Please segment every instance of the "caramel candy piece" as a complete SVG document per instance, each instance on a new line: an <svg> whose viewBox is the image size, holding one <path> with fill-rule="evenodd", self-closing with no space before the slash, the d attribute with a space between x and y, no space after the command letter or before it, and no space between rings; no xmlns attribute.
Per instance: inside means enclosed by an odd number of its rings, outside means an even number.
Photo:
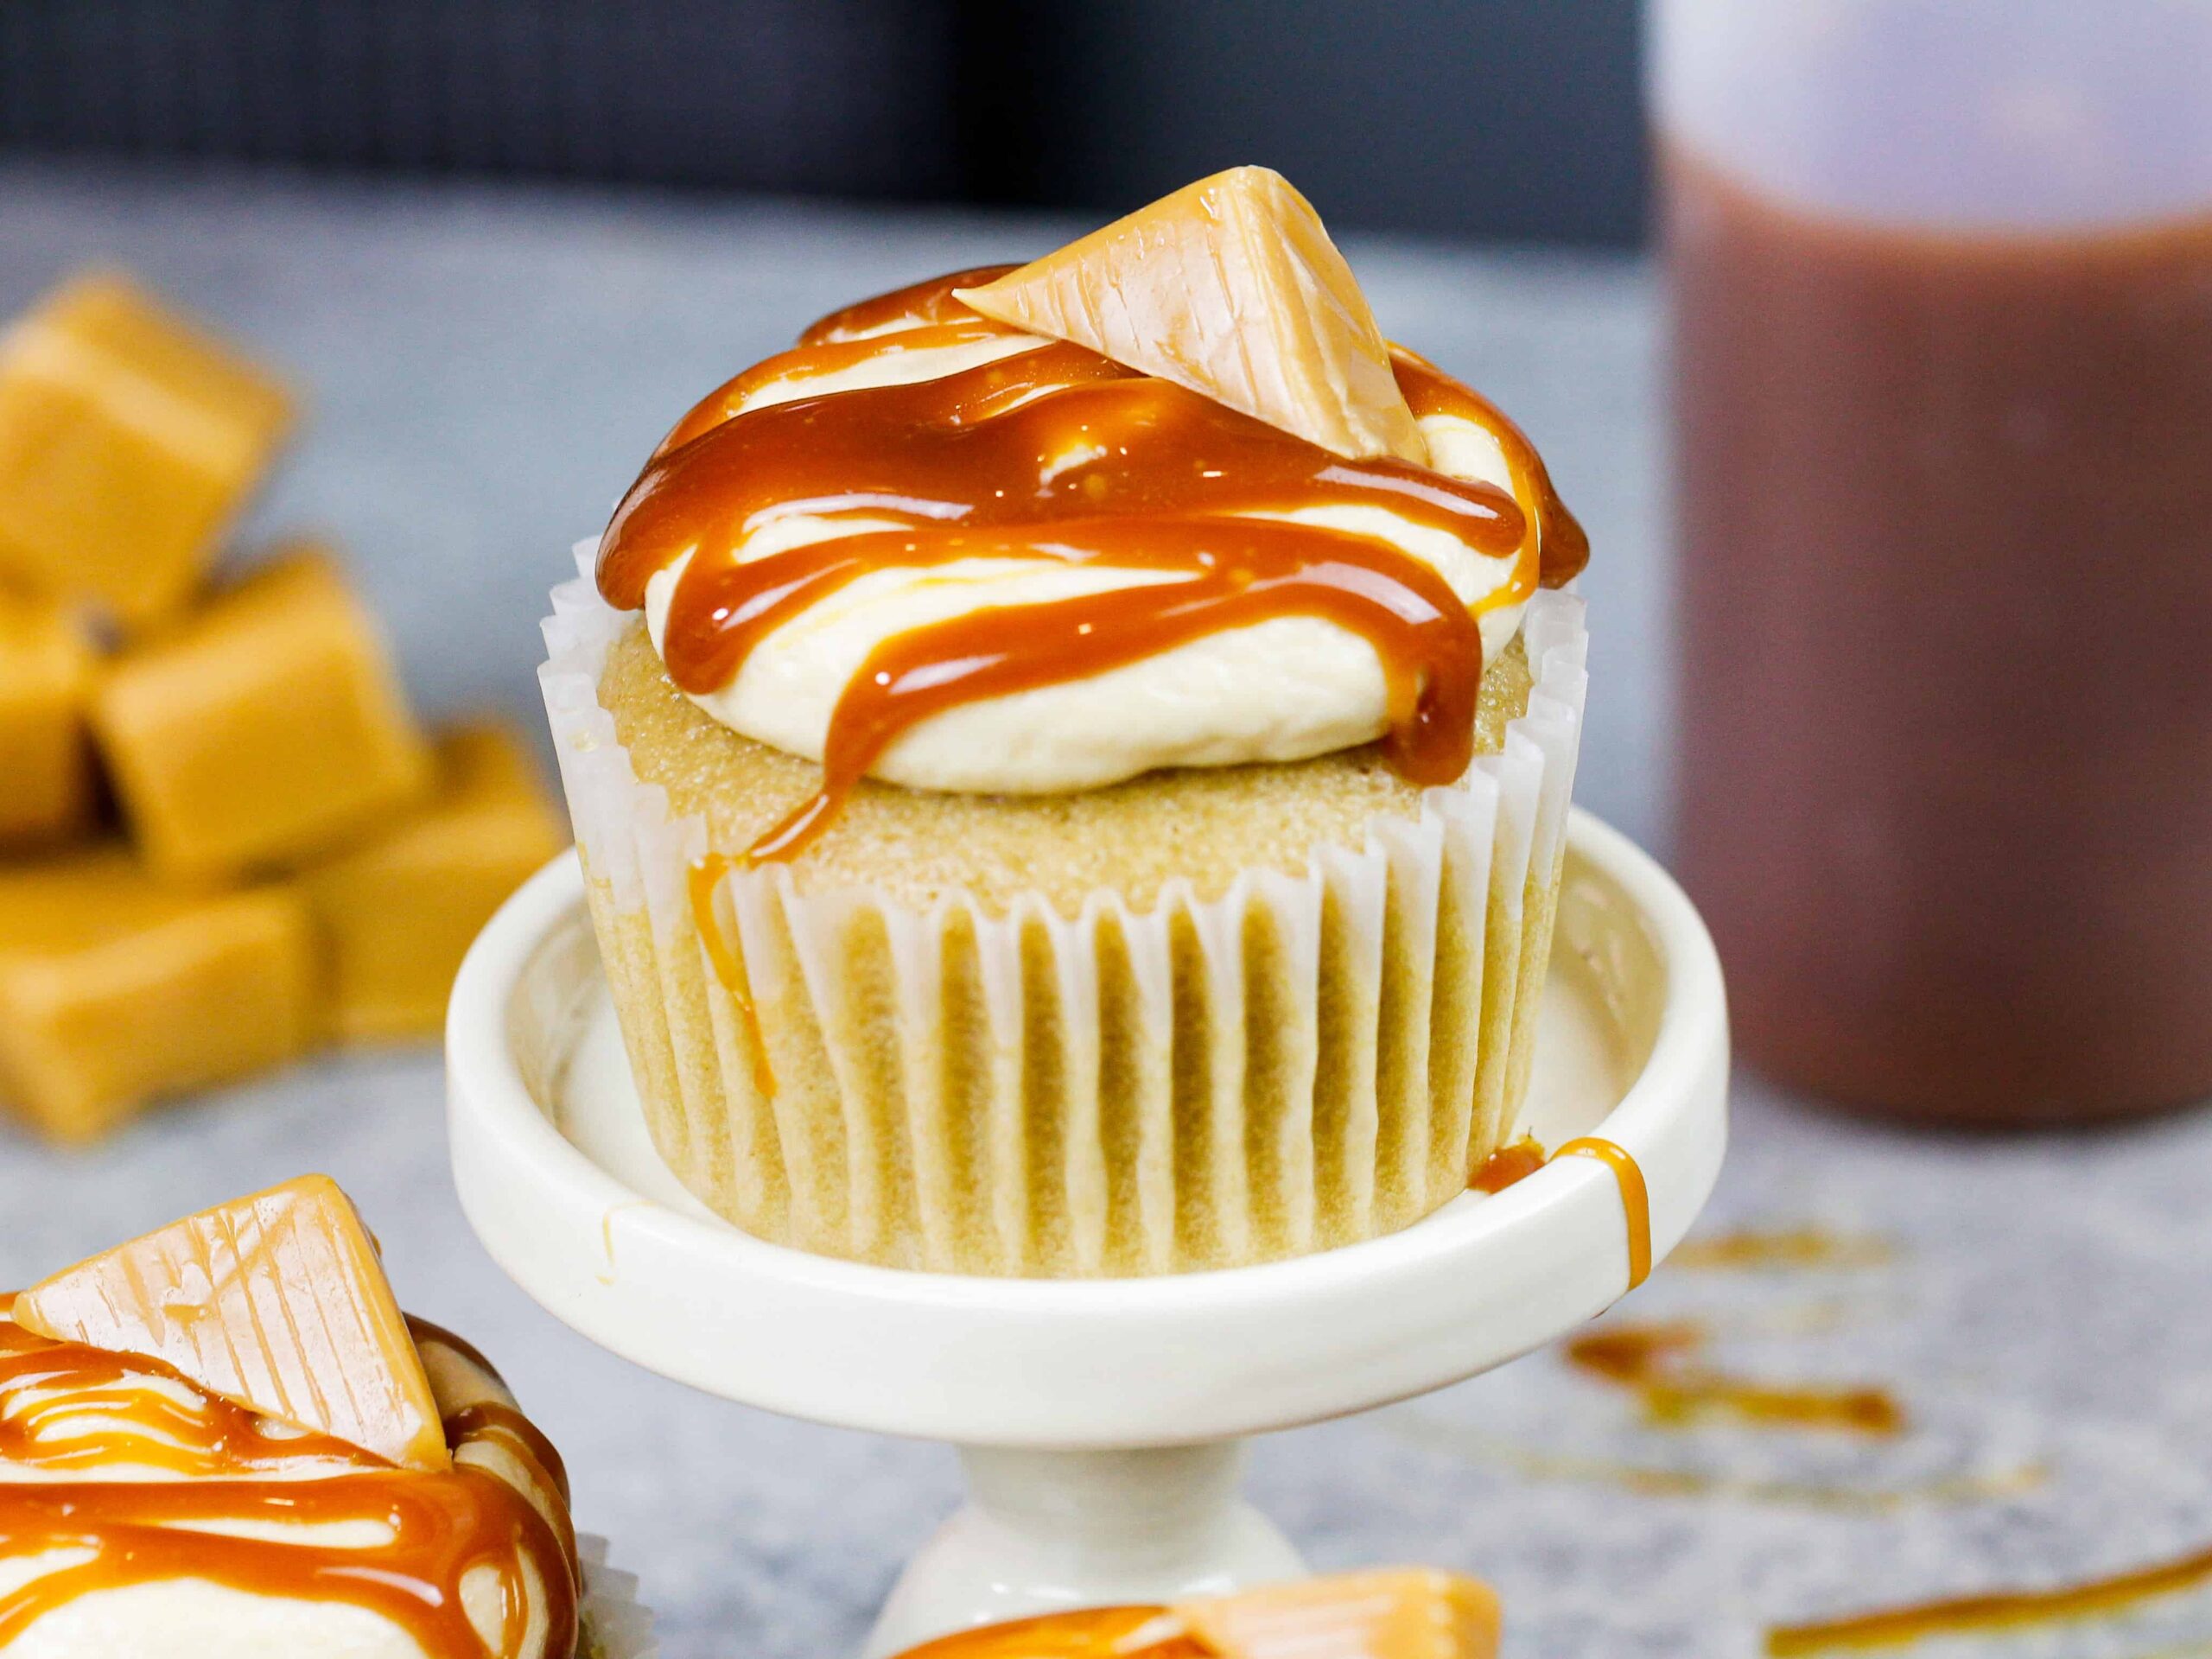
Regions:
<svg viewBox="0 0 2212 1659"><path fill-rule="evenodd" d="M181 890L149 876L124 849L111 846L0 869L0 1102L54 1140L81 1142L102 1135L155 1097L220 1082L296 1057L306 1049L315 1027L313 944L305 906L296 890L283 887L214 894Z"/></svg>
<svg viewBox="0 0 2212 1659"><path fill-rule="evenodd" d="M962 1630L909 1649L902 1659L1496 1659L1503 1619L1496 1594L1477 1580L1431 1569L1399 1567L1344 1573L1185 1602L1168 1608L1139 1605L1079 1609Z"/></svg>
<svg viewBox="0 0 2212 1659"><path fill-rule="evenodd" d="M94 657L85 636L59 604L0 594L0 845L58 840L85 828L93 817L96 789L86 721L93 680Z"/></svg>
<svg viewBox="0 0 2212 1659"><path fill-rule="evenodd" d="M375 839L308 873L302 879L325 952L328 1020L334 1034L346 1040L375 1040L435 1033L442 1023L453 979L475 934L512 892L566 844L563 822L552 810L522 742L512 728L489 724L455 728L438 742L438 792L425 806Z"/></svg>
<svg viewBox="0 0 2212 1659"><path fill-rule="evenodd" d="M906 1650L896 1659L1205 1659L1204 1651L1181 1634L1180 1625L1157 1605L1128 1605L1077 1609L1001 1622L952 1632Z"/></svg>
<svg viewBox="0 0 2212 1659"><path fill-rule="evenodd" d="M133 631L175 613L195 590L219 536L257 481L292 420L291 401L279 383L115 275L94 273L66 283L0 337L0 579L37 591L95 601Z"/></svg>
<svg viewBox="0 0 2212 1659"><path fill-rule="evenodd" d="M421 1357L385 1276L375 1245L345 1194L327 1175L307 1175L187 1217L57 1274L15 1298L14 1321L37 1335L159 1358L211 1392L262 1414L336 1436L404 1467L435 1471L451 1466L442 1427Z"/></svg>
<svg viewBox="0 0 2212 1659"><path fill-rule="evenodd" d="M290 863L330 849L376 825L429 787L430 753L405 704L374 622L346 588L333 561L319 552L299 550L258 571L171 633L118 660L95 695L95 726L129 819L151 865L182 878L222 877Z"/></svg>
<svg viewBox="0 0 2212 1659"><path fill-rule="evenodd" d="M1205 178L990 283L954 293L976 312L1029 332L1070 340L1130 367L1181 385L1349 458L1393 456L1426 466L1427 448L1394 377L1388 346L1352 274L1310 204L1277 172L1248 165Z"/></svg>
<svg viewBox="0 0 2212 1659"><path fill-rule="evenodd" d="M1432 1569L1399 1567L1336 1575L1180 1604L1171 1611L1185 1633L1222 1659L1495 1659L1503 1622L1497 1596L1488 1586L1471 1578Z"/></svg>

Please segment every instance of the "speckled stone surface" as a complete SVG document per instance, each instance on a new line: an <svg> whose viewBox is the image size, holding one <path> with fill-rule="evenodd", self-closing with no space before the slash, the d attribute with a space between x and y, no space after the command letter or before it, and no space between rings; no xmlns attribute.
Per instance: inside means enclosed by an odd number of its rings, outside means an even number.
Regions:
<svg viewBox="0 0 2212 1659"><path fill-rule="evenodd" d="M1766 1627L1930 1594L2072 1579L2212 1545L2212 1116L2177 1117L2113 1135L1997 1140L1910 1136L1850 1123L1747 1082L1736 1091L1736 1146L1703 1232L1815 1225L1860 1245L1849 1265L1762 1272L1670 1265L1612 1318L1696 1321L1711 1337L1700 1363L1764 1382L1885 1387L1907 1416L1897 1438L1755 1427L1720 1417L1656 1428L1630 1395L1542 1354L1463 1387L1367 1417L1269 1438L1254 1449L1251 1491L1323 1567L1413 1557L1483 1573L1504 1592L1511 1659L1733 1658L1758 1652ZM118 261L289 367L310 397L311 426L247 526L246 545L297 527L334 533L385 615L427 708L503 707L532 719L540 601L659 433L690 399L835 302L938 269L1042 249L1057 227L1039 221L567 194L192 180L0 168L0 315L79 261ZM161 1115L99 1151L57 1156L0 1128L0 1282L24 1280L177 1213L314 1166L332 1172L363 1202L410 1304L491 1352L571 1461L582 1520L643 1577L672 1658L821 1659L852 1650L898 1564L957 1501L950 1452L794 1423L720 1403L638 1372L569 1333L497 1274L461 1220L445 1165L438 1060L416 1052L320 1063ZM1593 534L1594 691L1579 798L1648 843L1665 820L1664 578L1651 407L1656 334L1648 273L1633 263L1362 242L1351 250L1385 326L1490 391L1531 429ZM2069 1628L1926 1644L1927 1656L2212 1655L2212 1585Z"/></svg>

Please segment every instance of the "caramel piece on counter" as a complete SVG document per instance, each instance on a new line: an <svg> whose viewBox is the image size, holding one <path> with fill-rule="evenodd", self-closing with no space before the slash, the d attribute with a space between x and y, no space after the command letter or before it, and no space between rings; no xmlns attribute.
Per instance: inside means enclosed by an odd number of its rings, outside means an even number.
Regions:
<svg viewBox="0 0 2212 1659"><path fill-rule="evenodd" d="M1310 204L1277 172L1248 165L1204 178L1040 259L978 288L955 289L957 297L980 314L1029 332L1073 341L1125 365L1181 385L1349 458L1389 456L1426 465L1427 448L1394 375L1388 346L1351 272Z"/></svg>
<svg viewBox="0 0 2212 1659"><path fill-rule="evenodd" d="M277 381L115 275L91 274L64 284L0 336L0 579L37 591L96 602L131 631L176 613L196 588L220 534L261 476L292 421L291 400Z"/></svg>
<svg viewBox="0 0 2212 1659"><path fill-rule="evenodd" d="M154 1098L240 1077L302 1054L314 1033L314 956L305 901L289 887L213 894L181 889L149 876L126 849L108 846L0 869L0 1103L54 1140L83 1142L106 1132Z"/></svg>
<svg viewBox="0 0 2212 1659"><path fill-rule="evenodd" d="M1123 1605L1074 1610L958 1631L908 1650L902 1659L1496 1659L1502 1620L1496 1594L1478 1580L1431 1569L1402 1567L1345 1573L1189 1601L1172 1607Z"/></svg>
<svg viewBox="0 0 2212 1659"><path fill-rule="evenodd" d="M333 1033L347 1041L388 1039L433 1034L440 1028L454 975L473 938L509 894L564 845L567 838L519 737L510 728L487 724L455 728L438 741L438 791L427 804L374 839L308 873L302 879L325 956L327 1017Z"/></svg>
<svg viewBox="0 0 2212 1659"><path fill-rule="evenodd" d="M383 1272L377 1249L346 1196L327 1175L308 1175L186 1217L57 1274L15 1298L14 1322L40 1336L159 1358L211 1392L262 1414L340 1438L406 1468L441 1471L451 1464L440 1418L421 1357Z"/></svg>
<svg viewBox="0 0 2212 1659"><path fill-rule="evenodd" d="M86 827L93 818L96 794L87 722L95 660L86 639L64 608L54 603L0 594L0 845L14 846L61 839Z"/></svg>
<svg viewBox="0 0 2212 1659"><path fill-rule="evenodd" d="M301 549L260 569L174 632L118 658L105 673L94 699L95 728L129 819L152 867L179 878L224 877L299 862L374 828L429 786L430 752L407 709L376 625L325 554Z"/></svg>
<svg viewBox="0 0 2212 1659"><path fill-rule="evenodd" d="M1497 1597L1488 1586L1469 1577L1431 1569L1401 1567L1339 1574L1180 1604L1170 1611L1185 1634L1221 1659L1495 1659L1503 1622Z"/></svg>

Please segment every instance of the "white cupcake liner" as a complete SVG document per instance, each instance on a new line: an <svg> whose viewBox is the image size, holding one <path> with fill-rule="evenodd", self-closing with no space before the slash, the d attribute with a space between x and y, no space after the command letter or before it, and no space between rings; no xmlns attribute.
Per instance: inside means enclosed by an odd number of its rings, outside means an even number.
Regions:
<svg viewBox="0 0 2212 1659"><path fill-rule="evenodd" d="M599 598L588 542L575 549L580 578L554 589L541 681L611 980L664 992L668 1012L625 1018L642 1094L679 1099L683 1126L655 1121L655 1138L679 1178L725 1216L759 1235L829 1254L939 1270L994 1273L1157 1273L1301 1253L1406 1225L1464 1188L1469 1160L1509 1133L1523 1086L1583 715L1586 640L1580 598L1542 591L1528 606L1522 633L1533 681L1526 711L1458 784L1426 791L1418 818L1377 817L1361 848L1319 847L1301 877L1255 869L1210 902L1174 881L1142 912L1100 891L1071 919L1035 897L996 914L962 895L921 912L865 889L803 893L780 863L724 876L715 905L748 964L774 1071L786 1073L779 1043L794 1023L828 1063L833 1098L763 1098L753 1088L750 1033L715 982L695 923L687 873L709 851L704 820L673 815L664 789L639 782L597 690L609 651L633 620ZM969 1046L988 1077L981 1124L970 1098L963 1154L931 1080L946 1076L945 939L954 927L971 939L987 1034ZM1179 1124L1172 1057L1173 1015L1196 993L1205 1012L1206 1213L1194 1245L1175 1157ZM861 924L889 962L899 1093L889 1111L861 1065L850 950ZM1046 1167L1025 1141L1034 1116L1024 1095L1025 983L1036 988L1038 938L1049 953L1058 1103ZM1400 960L1437 962L1440 916L1484 940L1446 988L1429 982L1384 1032L1378 1020L1386 938ZM1102 1099L1101 932L1117 935L1140 1016L1116 1062L1116 1100ZM1325 919L1341 1052L1331 1051L1347 1098L1324 1102L1316 1089ZM1246 1071L1248 995L1281 1040L1265 1057L1268 1118L1255 1133ZM1248 985L1245 943L1260 916L1285 970ZM1477 1027L1473 1041L1436 1041L1428 1018L1437 1004ZM1135 1154L1114 1164L1099 1142L1109 1109L1126 1142L1133 1118ZM1378 1076L1394 1079L1391 1101L1378 1107Z"/></svg>
<svg viewBox="0 0 2212 1659"><path fill-rule="evenodd" d="M605 1538L579 1533L575 1541L583 1573L583 1586L579 1608L582 1630L578 1659L654 1659L659 1649L652 1629L652 1614L639 1602L637 1576L607 1566L609 1547Z"/></svg>

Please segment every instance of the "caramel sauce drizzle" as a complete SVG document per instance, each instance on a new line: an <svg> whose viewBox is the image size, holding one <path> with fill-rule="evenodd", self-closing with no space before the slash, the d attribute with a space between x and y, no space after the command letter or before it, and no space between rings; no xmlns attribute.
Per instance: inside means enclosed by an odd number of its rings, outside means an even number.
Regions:
<svg viewBox="0 0 2212 1659"><path fill-rule="evenodd" d="M1531 1175L1548 1163L1548 1155L1540 1142L1526 1135L1521 1140L1502 1146L1491 1153L1469 1179L1470 1188L1489 1194L1499 1193Z"/></svg>
<svg viewBox="0 0 2212 1659"><path fill-rule="evenodd" d="M1653 1252L1648 1185L1639 1166L1630 1154L1612 1141L1595 1137L1581 1137L1565 1143L1548 1157L1539 1142L1526 1135L1520 1141L1500 1147L1471 1174L1469 1186L1474 1190L1493 1194L1508 1189L1560 1157L1583 1156L1603 1162L1613 1173L1624 1207L1629 1258L1628 1290L1634 1290L1647 1280L1651 1270Z"/></svg>
<svg viewBox="0 0 2212 1659"><path fill-rule="evenodd" d="M1614 1176L1623 1204L1627 1236L1628 1265L1628 1289L1632 1291L1646 1281L1651 1270L1653 1255L1648 1187L1639 1166L1625 1149L1611 1141L1597 1137L1582 1137L1561 1145L1554 1157L1580 1156L1594 1159L1607 1166Z"/></svg>
<svg viewBox="0 0 2212 1659"><path fill-rule="evenodd" d="M2039 1590L1996 1592L1936 1600L1831 1620L1773 1628L1767 1634L1764 1650L1775 1659L1839 1649L1865 1649L1909 1643L1932 1636L1979 1633L2090 1618L2120 1611L2142 1601L2191 1589L2212 1581L2212 1548L2169 1560L2090 1580Z"/></svg>
<svg viewBox="0 0 2212 1659"><path fill-rule="evenodd" d="M728 994L747 1033L755 1087L765 1098L775 1097L777 1083L742 952L741 938L734 931L724 931L714 912L714 894L724 876L747 861L711 852L687 871L687 893L695 927L705 948L717 979Z"/></svg>
<svg viewBox="0 0 2212 1659"><path fill-rule="evenodd" d="M172 1579L194 1577L262 1596L348 1603L385 1616L437 1659L479 1659L514 1651L529 1628L531 1605L521 1563L535 1567L548 1625L544 1653L557 1659L573 1653L578 1631L575 1542L565 1525L567 1480L556 1453L519 1414L494 1402L467 1408L447 1420L449 1445L479 1433L493 1438L520 1460L543 1492L558 1494L559 1529L506 1481L465 1464L438 1474L398 1470L364 1450L322 1434L276 1431L246 1409L208 1394L158 1360L41 1339L0 1321L0 1462L67 1471L120 1460L163 1469L175 1479L0 1481L0 1537L10 1556L89 1549L90 1560L33 1579L0 1599L0 1647L48 1612L87 1592ZM303 1528L369 1522L387 1529L391 1541L373 1548L342 1548L210 1534L208 1523L257 1520ZM501 1645L488 1649L462 1605L461 1582L477 1567L493 1567L503 1589ZM48 1444L47 1433L63 1418L111 1418L113 1428ZM353 1471L289 1479L263 1478L280 1466L328 1459ZM183 1406L150 1379L175 1383L193 1402Z"/></svg>
<svg viewBox="0 0 2212 1659"><path fill-rule="evenodd" d="M1450 783L1469 765L1482 660L1478 621L1432 567L1382 540L1314 525L1245 517L1328 505L1376 505L1514 564L1510 578L1484 606L1508 603L1571 578L1586 561L1587 543L1523 435L1484 400L1409 352L1394 355L1397 380L1416 416L1446 412L1480 424L1500 443L1515 488L1510 492L1389 459L1351 461L1175 385L1135 373L1085 348L1046 340L998 360L926 381L807 396L735 413L761 387L920 346L1027 337L966 310L950 292L994 273L966 270L849 308L810 327L797 349L755 365L703 400L671 432L617 510L600 545L598 587L617 609L639 609L652 575L690 554L671 598L661 654L674 683L696 695L721 688L768 633L872 570L1001 556L1154 573L1171 579L1053 602L987 608L892 637L870 655L838 700L826 735L821 788L753 842L747 860L788 859L804 849L888 746L918 722L959 704L1100 674L1204 636L1292 614L1326 618L1371 643L1389 687L1386 757L1414 783ZM895 524L741 562L739 546L754 530L793 514L883 519Z"/></svg>
<svg viewBox="0 0 2212 1659"><path fill-rule="evenodd" d="M1871 1268L1890 1264L1897 1254L1894 1242L1880 1236L1837 1234L1808 1225L1766 1229L1750 1229L1707 1235L1684 1241L1669 1257L1672 1266L1716 1271L1760 1271L1779 1269Z"/></svg>
<svg viewBox="0 0 2212 1659"><path fill-rule="evenodd" d="M1733 1377L1689 1363L1706 1344L1707 1334L1698 1325L1685 1324L1615 1324L1571 1339L1563 1351L1570 1365L1637 1394L1648 1419L1659 1425L1679 1427L1717 1414L1764 1427L1839 1430L1888 1438L1902 1433L1906 1426L1905 1410L1891 1394L1873 1386L1830 1387L1770 1384Z"/></svg>

